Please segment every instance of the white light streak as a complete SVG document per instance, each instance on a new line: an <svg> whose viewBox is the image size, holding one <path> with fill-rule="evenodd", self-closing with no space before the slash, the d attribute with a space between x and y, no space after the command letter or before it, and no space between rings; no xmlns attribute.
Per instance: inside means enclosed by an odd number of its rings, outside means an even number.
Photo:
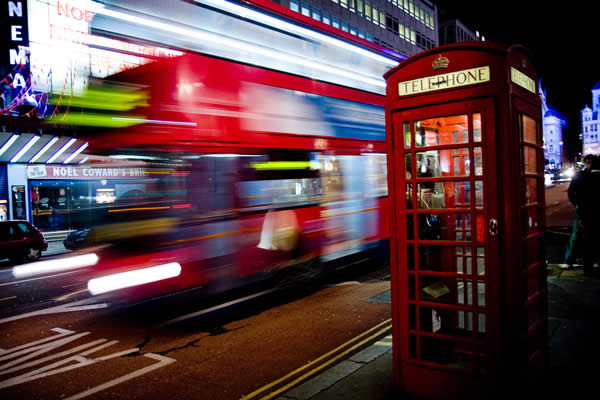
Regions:
<svg viewBox="0 0 600 400"><path fill-rule="evenodd" d="M40 138L41 137L36 135L31 138L26 144L10 161L12 163L16 162L34 145Z"/></svg>
<svg viewBox="0 0 600 400"><path fill-rule="evenodd" d="M16 141L19 136L20 135L14 134L13 134L4 144L0 149L0 155L1 155Z"/></svg>
<svg viewBox="0 0 600 400"><path fill-rule="evenodd" d="M45 153L59 138L58 137L54 137L44 145L43 148L28 161L29 163L33 163Z"/></svg>
<svg viewBox="0 0 600 400"><path fill-rule="evenodd" d="M76 150L67 158L63 161L63 164L67 164L71 161L78 155L86 148L88 147L88 142L86 142L82 145Z"/></svg>
<svg viewBox="0 0 600 400"><path fill-rule="evenodd" d="M136 122L141 123L151 123L167 125L193 126L198 124L194 122L176 121L162 120L158 120L139 118L116 117L112 117L113 120L126 121Z"/></svg>
<svg viewBox="0 0 600 400"><path fill-rule="evenodd" d="M13 267L12 273L15 278L21 278L51 273L67 271L86 267L94 265L98 262L97 254L91 253L78 256L41 261L17 266Z"/></svg>
<svg viewBox="0 0 600 400"><path fill-rule="evenodd" d="M207 41L226 47L264 56L318 70L331 74L341 76L384 88L386 87L386 81L382 78L377 79L368 77L352 72L343 70L338 67L331 66L309 60L305 58L287 54L253 45L246 44L238 40L231 39L206 32L184 28L120 12L103 8L97 8L96 13L106 15L130 23L134 23L152 28L169 32L173 34L190 37L196 40Z"/></svg>
<svg viewBox="0 0 600 400"><path fill-rule="evenodd" d="M181 267L179 263L174 262L153 267L129 271L92 279L88 283L88 289L91 294L96 295L135 286L141 285L179 276L181 272Z"/></svg>
<svg viewBox="0 0 600 400"><path fill-rule="evenodd" d="M77 140L74 138L72 138L60 148L46 163L49 164L53 162L55 160L75 142Z"/></svg>

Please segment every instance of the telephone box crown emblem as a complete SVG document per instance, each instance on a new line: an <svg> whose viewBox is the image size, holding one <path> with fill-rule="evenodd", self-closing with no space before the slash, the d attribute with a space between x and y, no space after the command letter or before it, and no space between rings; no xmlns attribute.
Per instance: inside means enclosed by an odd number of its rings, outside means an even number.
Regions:
<svg viewBox="0 0 600 400"><path fill-rule="evenodd" d="M434 71L442 69L447 69L449 65L449 61L448 58L444 57L441 54L432 62L432 66Z"/></svg>

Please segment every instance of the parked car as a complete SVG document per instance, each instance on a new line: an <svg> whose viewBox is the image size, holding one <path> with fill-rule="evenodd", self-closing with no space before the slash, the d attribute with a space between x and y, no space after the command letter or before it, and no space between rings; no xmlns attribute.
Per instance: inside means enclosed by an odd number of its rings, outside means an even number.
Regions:
<svg viewBox="0 0 600 400"><path fill-rule="evenodd" d="M78 249L84 247L88 244L87 239L86 241L90 229L83 229L70 232L64 240L63 243L65 248L72 250Z"/></svg>
<svg viewBox="0 0 600 400"><path fill-rule="evenodd" d="M0 259L8 258L12 262L16 262L24 260L29 261L37 261L41 256L42 252L48 250L48 244L43 235L38 229L27 221L17 220L10 220L8 221L0 221Z"/></svg>

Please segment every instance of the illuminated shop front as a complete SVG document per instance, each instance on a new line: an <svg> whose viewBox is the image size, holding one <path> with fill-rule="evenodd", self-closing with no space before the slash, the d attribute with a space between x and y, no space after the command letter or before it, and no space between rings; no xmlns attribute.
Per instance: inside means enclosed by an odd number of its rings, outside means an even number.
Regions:
<svg viewBox="0 0 600 400"><path fill-rule="evenodd" d="M34 165L27 168L29 203L30 214L32 223L43 231L55 231L81 229L89 227L105 219L108 206L113 206L115 202L120 203L126 203L138 199L147 192L149 187L156 179L150 177L146 170L141 168L104 167L100 168L84 166L56 166Z"/></svg>

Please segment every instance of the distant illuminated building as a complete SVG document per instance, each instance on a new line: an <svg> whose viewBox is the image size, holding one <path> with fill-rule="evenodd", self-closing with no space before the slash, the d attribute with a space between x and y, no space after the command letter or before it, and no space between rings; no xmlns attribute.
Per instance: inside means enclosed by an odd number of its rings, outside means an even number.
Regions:
<svg viewBox="0 0 600 400"><path fill-rule="evenodd" d="M600 121L600 119L598 115L600 106L600 82L595 84L592 90L592 108L590 109L588 105L581 111L581 121L582 131L581 135L582 141L582 155L593 154L600 154L600 142L598 128Z"/></svg>
<svg viewBox="0 0 600 400"><path fill-rule="evenodd" d="M540 83L540 95L542 108L543 122L543 137L545 164L550 168L557 168L563 165L564 160L563 133L566 129L568 124L567 118L555 108L547 104L546 99L546 90L541 88L541 81Z"/></svg>

